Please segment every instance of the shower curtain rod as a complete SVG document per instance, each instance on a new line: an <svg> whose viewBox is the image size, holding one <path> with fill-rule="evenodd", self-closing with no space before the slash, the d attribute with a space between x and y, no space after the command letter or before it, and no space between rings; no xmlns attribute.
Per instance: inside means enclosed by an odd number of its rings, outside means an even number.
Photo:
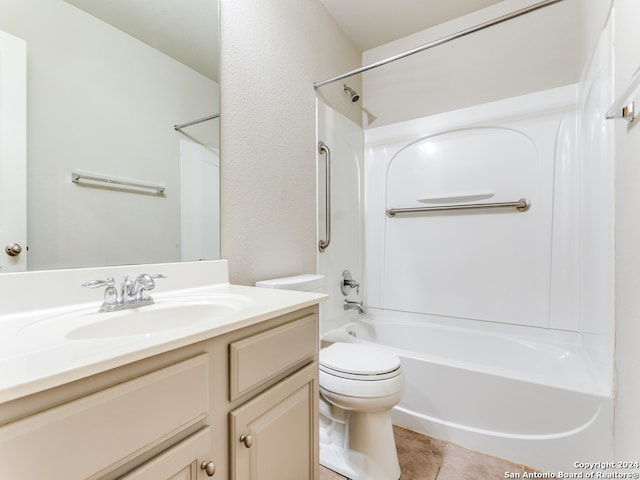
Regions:
<svg viewBox="0 0 640 480"><path fill-rule="evenodd" d="M174 129L177 130L177 131L189 126L200 123L220 117L220 114L215 114L210 116L202 118L189 122L177 125L174 125Z"/></svg>
<svg viewBox="0 0 640 480"><path fill-rule="evenodd" d="M550 5L560 2L561 0L545 0L513 12L452 34L404 52L342 74L313 84L315 89L323 86L373 69L404 58L450 41L507 21Z"/></svg>

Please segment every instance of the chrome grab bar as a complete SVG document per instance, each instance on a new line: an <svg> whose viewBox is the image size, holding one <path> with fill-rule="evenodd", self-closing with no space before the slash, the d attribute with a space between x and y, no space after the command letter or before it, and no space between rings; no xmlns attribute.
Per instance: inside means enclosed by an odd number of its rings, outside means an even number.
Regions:
<svg viewBox="0 0 640 480"><path fill-rule="evenodd" d="M463 210L489 208L497 208L514 207L519 211L527 211L530 207L530 202L526 199L523 198L515 202L490 203L470 204L447 205L428 207L400 208L391 208L386 211L387 216L391 218L397 214L410 213L417 213L443 211L454 210Z"/></svg>
<svg viewBox="0 0 640 480"><path fill-rule="evenodd" d="M319 251L324 252L331 242L331 169L331 153L329 147L324 142L320 141L318 145L318 150L320 154L325 154L326 156L325 177L326 175L325 184L325 224L326 240L319 240Z"/></svg>

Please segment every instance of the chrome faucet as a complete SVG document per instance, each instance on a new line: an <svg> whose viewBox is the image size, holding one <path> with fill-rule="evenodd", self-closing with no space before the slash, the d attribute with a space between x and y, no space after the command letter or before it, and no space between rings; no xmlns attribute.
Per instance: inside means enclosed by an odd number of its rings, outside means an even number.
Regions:
<svg viewBox="0 0 640 480"><path fill-rule="evenodd" d="M365 313L365 308L363 305L362 301L358 302L345 299L343 305L344 310L348 310L353 309L357 310L360 315L361 313L361 315Z"/></svg>
<svg viewBox="0 0 640 480"><path fill-rule="evenodd" d="M351 289L356 288L356 294L359 294L359 289L360 285L357 281L353 280L352 276L349 270L344 270L341 277L341 283L340 283L342 295L346 296L350 293Z"/></svg>
<svg viewBox="0 0 640 480"><path fill-rule="evenodd" d="M138 277L132 282L126 274L118 290L116 284L114 277L109 277L105 280L94 280L83 283L81 286L88 288L93 288L106 287L104 294L104 300L98 312L110 312L133 308L153 304L153 299L146 293L155 287L155 279L167 278L160 274L151 275L145 273L138 275Z"/></svg>

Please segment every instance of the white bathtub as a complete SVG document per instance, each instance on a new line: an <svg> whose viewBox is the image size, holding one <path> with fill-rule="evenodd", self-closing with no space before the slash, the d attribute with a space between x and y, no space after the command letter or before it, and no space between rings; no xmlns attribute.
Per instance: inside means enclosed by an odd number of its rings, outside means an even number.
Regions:
<svg viewBox="0 0 640 480"><path fill-rule="evenodd" d="M608 389L594 372L598 370L585 350L578 345L574 337L558 335L550 339L546 333L520 335L518 330L484 322L478 328L460 321L454 326L432 321L427 316L385 311L373 311L367 315L323 334L323 341L340 341L376 344L397 354L401 359L406 385L402 400L393 413L394 423L425 434L450 441L459 445L549 472L571 472L576 461L611 461L612 400Z"/></svg>

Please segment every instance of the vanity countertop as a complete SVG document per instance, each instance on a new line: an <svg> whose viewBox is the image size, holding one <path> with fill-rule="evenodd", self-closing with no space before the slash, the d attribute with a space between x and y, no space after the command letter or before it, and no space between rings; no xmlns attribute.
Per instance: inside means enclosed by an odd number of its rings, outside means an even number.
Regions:
<svg viewBox="0 0 640 480"><path fill-rule="evenodd" d="M90 295L99 301L84 302L63 298L48 291L38 298L38 284L49 285L50 278L58 278L63 283L71 279L85 298L88 290L79 288L78 278L92 279L86 275L107 273L102 269L88 269L64 273L46 272L44 280L36 276L31 277L36 292L28 291L39 299L31 302L39 308L17 308L6 290L1 294L3 301L0 305L0 403L6 402L96 374L155 355L202 341L303 308L314 305L329 297L325 294L267 289L229 284L224 260L192 264L171 264L159 266L153 270L169 270L174 282L168 282L171 289L164 288L161 279L153 293L155 304L125 311L128 320L135 321L138 310L153 309L159 311L168 306L173 309L177 298L178 304L187 305L188 316L212 299L231 299L234 306L212 320L187 322L148 333L88 336L78 339L69 334L88 324L101 323L107 324L112 317L116 322L120 312L98 313L101 302L101 290ZM189 266L205 273L187 276L188 280L180 282L182 271L189 271ZM137 272L141 267L109 267L110 271ZM13 278L11 285L15 288L24 284L25 273ZM174 288L181 283L188 288ZM46 301L47 295L56 301ZM0 276L1 281L8 277Z"/></svg>

